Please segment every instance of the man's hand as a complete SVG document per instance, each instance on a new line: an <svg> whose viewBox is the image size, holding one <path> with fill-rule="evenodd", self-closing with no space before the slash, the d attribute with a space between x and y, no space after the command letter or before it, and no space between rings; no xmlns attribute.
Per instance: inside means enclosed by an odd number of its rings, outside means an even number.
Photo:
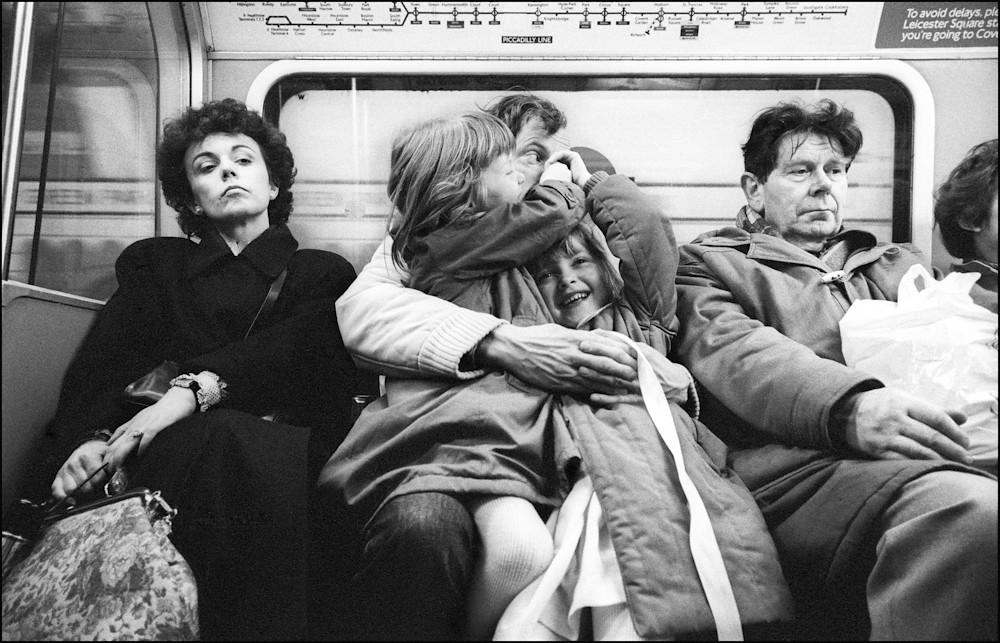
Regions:
<svg viewBox="0 0 1000 643"><path fill-rule="evenodd" d="M582 157L578 152L571 150L562 150L553 154L546 162L546 169L540 180L545 180L545 175L550 169L561 165L569 168L570 172L570 179L559 179L557 180L571 181L582 188L591 177L591 173L588 170Z"/></svg>
<svg viewBox="0 0 1000 643"><path fill-rule="evenodd" d="M944 409L897 389L881 388L857 394L845 402L846 424L845 439L852 448L879 459L945 459L970 465L972 459L966 451L970 439L958 425L967 420L962 412Z"/></svg>
<svg viewBox="0 0 1000 643"><path fill-rule="evenodd" d="M585 331L570 329L554 324L524 327L505 324L495 329L481 341L477 354L482 364L512 373L520 379L551 393L596 394L619 395L638 392L637 364L635 350L622 335L606 331Z"/></svg>
<svg viewBox="0 0 1000 643"><path fill-rule="evenodd" d="M681 405L687 403L693 382L693 378L689 371L682 365L674 363L651 346L647 344L637 342L636 344L649 362L667 399ZM602 406L610 406L617 403L642 402L642 395L631 394L622 396L615 396L595 393L590 396L591 403Z"/></svg>
<svg viewBox="0 0 1000 643"><path fill-rule="evenodd" d="M102 440L93 440L85 443L77 448L62 466L56 476L51 486L52 497L60 501L79 489L81 493L86 494L103 485L110 474L106 471L98 474L92 480L87 479L102 467L107 446Z"/></svg>

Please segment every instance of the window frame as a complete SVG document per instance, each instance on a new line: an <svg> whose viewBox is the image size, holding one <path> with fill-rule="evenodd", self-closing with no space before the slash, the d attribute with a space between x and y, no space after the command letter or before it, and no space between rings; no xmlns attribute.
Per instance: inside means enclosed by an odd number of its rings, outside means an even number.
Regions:
<svg viewBox="0 0 1000 643"><path fill-rule="evenodd" d="M898 140L896 146L897 158L910 159L910 166L897 165L894 171L892 241L913 243L930 257L933 243L934 104L929 85L912 66L897 60L821 59L799 60L744 59L678 60L614 60L590 58L568 59L492 59L470 57L459 59L427 59L279 60L264 68L252 81L245 101L248 106L270 117L269 95L273 87L290 77L299 75L364 76L483 76L487 59L490 76L663 77L724 77L729 78L782 77L795 78L820 76L835 79L883 78L890 81L908 95L912 113L895 113L897 106L890 101L896 118L912 118L911 140ZM924 190L913 186L928 186Z"/></svg>
<svg viewBox="0 0 1000 643"><path fill-rule="evenodd" d="M162 115L175 113L191 101L192 56L189 29L182 14L182 3L138 3L138 7L127 7L132 12L141 12L145 17L141 24L144 49L97 44L81 48L68 40L59 44L59 77L49 77L44 84L45 92L59 92L52 109L74 102L67 97L66 90L83 91L89 86L65 82L64 77L74 78L88 74L97 77L101 74L123 82L107 84L110 88L123 89L137 107L135 126L153 148L159 138ZM17 207L25 204L25 190L46 183L55 188L62 184L99 185L103 183L120 183L127 188L133 182L113 176L104 178L62 179L50 166L38 180L23 175L28 127L25 111L29 105L29 80L41 64L36 51L45 44L40 32L45 16L36 3L16 3L14 59L11 63L10 92L5 108L3 231L3 279L5 284L18 283L44 291L63 292L38 285L42 280L30 270L35 261L15 265L15 243L25 225L32 225L39 240L53 236L42 231L42 224L76 211L71 207L64 211L54 210L47 195L43 210L27 217L29 209ZM163 235L164 203L160 197L154 165L148 180L134 182L142 187L142 216L148 219L149 235ZM89 301L97 288L68 288L64 295ZM108 218L134 214L111 205L101 216ZM100 15L113 15L119 3L104 3ZM114 278L114 257L110 257L105 277ZM86 139L86 126L71 130ZM56 149L42 150L55 159ZM136 33L135 20L127 33ZM82 74L73 73L73 69L83 70ZM82 29L74 22L77 33ZM5 65L9 53L5 50Z"/></svg>

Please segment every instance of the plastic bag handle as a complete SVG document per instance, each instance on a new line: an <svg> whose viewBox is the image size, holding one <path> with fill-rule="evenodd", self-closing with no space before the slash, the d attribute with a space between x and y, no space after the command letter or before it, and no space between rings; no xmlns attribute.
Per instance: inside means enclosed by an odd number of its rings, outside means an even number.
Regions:
<svg viewBox="0 0 1000 643"><path fill-rule="evenodd" d="M917 300L917 298L924 299L935 296L926 291L932 290L936 293L955 301L972 301L970 292L981 275L976 272L952 272L938 282L921 264L915 264L909 268L900 281L897 297L898 304L906 304ZM918 290L916 284L917 278L922 278L924 286Z"/></svg>
<svg viewBox="0 0 1000 643"><path fill-rule="evenodd" d="M926 289L932 285L936 280L922 264L915 264L908 269L899 283L897 302L902 303L917 296L921 291ZM916 283L917 278L923 278L923 288L918 289Z"/></svg>

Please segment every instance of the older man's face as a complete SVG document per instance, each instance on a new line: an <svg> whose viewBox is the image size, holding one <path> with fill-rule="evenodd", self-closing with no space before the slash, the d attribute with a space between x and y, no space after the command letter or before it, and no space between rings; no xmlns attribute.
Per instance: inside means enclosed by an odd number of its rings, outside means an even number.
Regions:
<svg viewBox="0 0 1000 643"><path fill-rule="evenodd" d="M777 229L783 238L793 244L810 251L819 251L826 240L840 229L847 195L847 172L851 159L844 156L837 145L825 137L815 134L799 134L786 137L780 142L777 165L763 184L751 175L744 175L744 188L751 206L764 214L764 218Z"/></svg>

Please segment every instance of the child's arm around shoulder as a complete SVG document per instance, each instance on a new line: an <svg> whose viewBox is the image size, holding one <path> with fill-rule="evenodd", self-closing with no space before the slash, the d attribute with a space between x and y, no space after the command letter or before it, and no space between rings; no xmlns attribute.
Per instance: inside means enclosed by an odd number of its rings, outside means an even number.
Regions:
<svg viewBox="0 0 1000 643"><path fill-rule="evenodd" d="M678 263L678 250L670 221L654 200L644 193L628 177L621 175L608 176L603 172L596 172L586 186L587 210L604 235L613 254L621 260L620 271L625 283L627 298L642 322L643 316L666 329L676 329L675 317L677 296L675 283Z"/></svg>
<svg viewBox="0 0 1000 643"><path fill-rule="evenodd" d="M457 279L470 279L488 276L522 265L547 249L570 232L586 214L584 194L578 185L554 180L546 180L529 190L522 202L496 207L473 216L450 224L426 237L427 259L437 269Z"/></svg>

